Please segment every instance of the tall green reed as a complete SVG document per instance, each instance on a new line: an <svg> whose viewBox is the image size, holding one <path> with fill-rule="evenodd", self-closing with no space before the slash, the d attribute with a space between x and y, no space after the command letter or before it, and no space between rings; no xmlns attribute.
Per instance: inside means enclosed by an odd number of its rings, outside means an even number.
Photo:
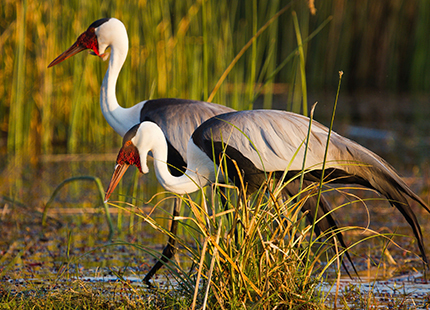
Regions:
<svg viewBox="0 0 430 310"><path fill-rule="evenodd" d="M8 135L1 152L31 154L37 161L37 155L61 152L86 152L90 150L104 152L118 145L120 141L100 115L98 104L99 87L107 64L83 53L50 70L45 67L54 57L71 45L78 35L95 19L106 16L114 16L123 20L128 29L130 40L130 54L119 79L118 98L122 105L129 106L147 98L172 97L207 99L229 63L256 31L289 1L253 1L251 6L239 1L132 1L122 5L109 1L97 4L80 1L64 3L57 0L42 3L32 0L5 0L0 11L0 44L2 51L0 66L0 93L1 129ZM306 1L295 0L291 7L297 14L301 37L305 37L331 15L334 21L309 44L305 44L299 58L293 57L291 63L278 72L272 81L286 84L290 98L285 106L298 111L296 104L302 100L301 75L305 55L307 83L313 91L332 84L339 67L349 73L345 87L377 85L391 89L428 90L425 60L429 47L425 39L428 9L425 1L410 2L398 0L390 8L388 2L376 3L368 0L360 3L340 1L316 2L316 15L311 15ZM264 76L269 73L297 46L295 30L290 13L282 15L256 40L231 72L213 100L242 110L253 106L255 82L268 80ZM263 107L271 108L273 99L270 83L265 87ZM381 32L367 31L381 28Z"/></svg>
<svg viewBox="0 0 430 310"><path fill-rule="evenodd" d="M244 45L286 2L263 2L255 0L251 8L239 1L227 2L206 1L202 2L176 2L168 0L153 2L129 2L122 7L108 1L100 5L76 1L65 4L55 0L43 4L32 0L21 1L6 1L0 13L9 26L3 25L2 45L4 53L0 66L0 77L4 86L0 109L6 115L0 120L8 135L7 152L12 155L20 151L32 155L37 160L37 154L89 152L105 152L118 145L120 140L106 123L101 115L98 101L100 85L107 65L96 58L82 53L51 69L45 68L50 61L74 42L77 37L95 19L106 16L119 17L127 27L130 40L130 53L118 81L117 94L120 104L127 107L147 98L174 97L197 99L206 99L227 66ZM254 99L255 83L265 79L260 75L270 71L276 64L279 37L286 31L292 31L291 19L280 16L253 42L250 50L246 51L217 92L213 101L240 109L251 107ZM265 107L270 107L271 93L266 91ZM284 50L291 50L294 46L283 45ZM309 14L305 7L300 14Z"/></svg>
<svg viewBox="0 0 430 310"><path fill-rule="evenodd" d="M130 41L129 55L118 80L117 95L119 103L127 108L146 98L175 97L195 99L205 99L225 70L241 49L242 53L211 97L214 101L240 109L252 107L255 97L255 84L257 80L264 81L268 68L272 68L276 60L273 42L277 41L278 28L289 21L278 22L285 11L292 6L288 3L281 12L279 2L263 2L255 1L251 10L240 1L231 2L179 3L168 0L153 2L129 2L123 7L107 2L100 6L85 2L72 2L64 4L54 0L49 4L29 0L15 2L7 1L5 5L6 10L1 12L8 19L14 19L13 11L17 13L14 32L14 36L4 42L6 59L12 59L14 69L7 71L14 77L0 76L5 85L12 83L12 92L0 103L9 113L4 122L8 125L7 152L12 161L7 176L13 176L15 184L8 195L13 196L17 189L22 188L21 173L16 173L28 160L22 161L20 154L29 154L33 162L37 162L39 154L61 153L104 152L115 149L121 140L105 122L99 108L99 88L108 63L82 53L48 70L46 65L75 41L77 37L94 19L105 16L114 16L122 19L128 30ZM270 90L266 94L266 108L271 101ZM243 48L247 40L252 46L249 51ZM271 42L271 50L267 50L265 42ZM130 12L138 12L142 18L138 18ZM263 56L269 52L271 56L265 61ZM74 16L69 22L63 16ZM262 67L266 68L264 73L260 73ZM0 66L6 66L5 60ZM253 73L249 75L249 67ZM71 166L76 171L76 165Z"/></svg>

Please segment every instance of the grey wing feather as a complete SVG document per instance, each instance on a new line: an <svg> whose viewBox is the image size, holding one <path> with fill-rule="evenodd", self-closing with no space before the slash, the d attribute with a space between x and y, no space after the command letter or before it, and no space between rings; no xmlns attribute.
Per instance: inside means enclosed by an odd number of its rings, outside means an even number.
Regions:
<svg viewBox="0 0 430 310"><path fill-rule="evenodd" d="M309 121L306 117L301 116L297 114L287 112L270 110L255 110L251 111L243 111L222 115L211 120L207 125L204 131L205 138L210 140L211 133L217 141L221 140L233 147L246 156L259 170L274 171L283 170L291 164L291 170L301 170L305 148L303 143L306 138ZM318 163L321 164L322 160L319 156L323 152L325 145L317 139L312 139L310 145L311 154L307 158L307 168ZM325 126L311 127L316 130L316 134L322 135L326 134ZM297 156L293 156L297 151ZM318 149L322 150L317 152Z"/></svg>
<svg viewBox="0 0 430 310"><path fill-rule="evenodd" d="M265 110L256 110L252 111L243 111L221 115L207 123L203 132L208 140L212 134L215 140L226 142L245 156L259 169L263 171L282 171L289 167L290 171L300 171L302 168L305 150L305 145L309 124L309 118L298 114L283 111ZM370 185L383 194L387 195L387 188L395 184L398 189L420 203L430 212L423 200L413 193L396 172L386 161L374 153L355 142L332 131L325 168L336 168L344 171L348 174L368 181ZM313 120L306 162L306 169L320 169L323 161L328 133L328 128Z"/></svg>

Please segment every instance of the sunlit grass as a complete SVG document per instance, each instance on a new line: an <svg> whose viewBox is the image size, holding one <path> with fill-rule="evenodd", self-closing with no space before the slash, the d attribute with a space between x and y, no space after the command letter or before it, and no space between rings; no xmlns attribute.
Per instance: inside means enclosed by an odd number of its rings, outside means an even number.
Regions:
<svg viewBox="0 0 430 310"><path fill-rule="evenodd" d="M157 289L148 290L142 281L146 271L139 266L147 260L148 254L158 260L161 251L154 249L154 244L163 240L159 238L145 241L138 236L149 233L154 229L160 235L171 236L166 222L160 220L169 216L158 213L173 198L171 194L161 193L152 198L155 204L150 208L143 208L141 200L136 207L128 203L112 203L111 207L122 208L125 215L131 212L145 223L144 229L136 232L137 242L117 230L114 243L105 243L108 227L102 212L99 216L106 231L103 235L89 233L90 223L98 227L94 215L87 217L80 225L76 217L62 216L57 220L70 227L59 228L51 218L48 226L41 231L41 215L18 204L6 216L21 225L2 235L9 244L0 261L1 270L0 297L3 306L11 308L34 309L88 308L97 309L122 307L126 308L169 309L203 309L255 309L270 309L281 305L288 309L325 309L333 306L334 296L321 292L322 284L336 286L336 273L346 274L340 265L343 249L334 247L329 238L331 233L310 239L312 225L304 222L304 216L298 210L310 191L301 193L299 201L296 197L283 201L268 193L276 193L276 189L268 184L255 196L237 201L238 189L227 185L227 211L220 204L220 194L214 187L209 189L202 200L195 197L185 197L183 201L184 211L176 220L180 221L180 229L176 239L179 253L177 257L163 267L160 278L152 282ZM371 268L359 274L366 278L367 272L383 274L387 269L382 265L384 249L394 236L392 233L381 234L364 227L344 227L340 230L347 235L357 229L359 240L351 242L349 250L355 258L355 246L373 247L369 258ZM399 291L396 296L382 298L376 293L363 294L351 286L348 290L341 290L337 299L338 308L347 309L364 306L411 303L411 298ZM377 203L378 199L350 200L337 206L336 213L355 203ZM336 195L345 195L354 188L335 188ZM407 267L410 263L398 261L398 272ZM116 264L113 260L121 260L121 264ZM423 300L416 300L417 305Z"/></svg>
<svg viewBox="0 0 430 310"><path fill-rule="evenodd" d="M389 243L403 251L399 244L393 242L394 233L379 233L369 228L356 226L342 227L337 231L329 232L316 236L312 232L314 223L305 224L305 215L299 212L301 206L311 192L318 188L318 183L313 190L309 188L300 193L300 200L295 197L285 200L275 196L277 189L265 184L259 194L238 200L239 189L228 185L218 185L226 188L227 208L221 205L220 193L216 185L207 191L202 200L191 197L183 197L183 213L174 219L180 222L180 233L172 235L166 224L162 224L153 215L155 210L161 206L163 200L154 205L154 209L149 212L141 212L138 207L133 208L136 217L140 217L154 229L164 235L175 239L180 259L172 259L163 267L174 280L176 290L180 290L186 309L224 309L247 308L270 309L276 306L282 306L286 309L324 309L335 300L339 303L346 301L350 295L341 290L338 297L321 291L322 285L328 286L332 285L337 292L336 276L347 275L341 264L346 249L355 257L355 247L363 243L370 244L373 239L380 239L382 243L376 242L377 259L372 271L383 274L386 269L382 264L385 248ZM332 239L332 233L341 232L348 235L355 231L365 234L350 244L348 249L341 248L338 243ZM378 199L353 199L354 194L349 201L334 208L335 214L343 213L343 208L360 203L375 203ZM115 243L134 247L158 259L161 253L143 244L132 244L124 241ZM328 187L325 192L347 195L353 188L347 187L332 189ZM130 204L113 203L118 208L130 211ZM154 281L153 286L158 287L160 282ZM374 266L375 262L370 262L369 269ZM170 199L175 197L169 195L165 198ZM366 277L366 271L360 275ZM189 267L190 261L194 267Z"/></svg>

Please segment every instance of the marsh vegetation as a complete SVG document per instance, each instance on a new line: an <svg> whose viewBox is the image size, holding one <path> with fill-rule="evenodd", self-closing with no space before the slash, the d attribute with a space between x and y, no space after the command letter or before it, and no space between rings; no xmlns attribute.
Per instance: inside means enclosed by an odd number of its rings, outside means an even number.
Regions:
<svg viewBox="0 0 430 310"><path fill-rule="evenodd" d="M329 123L336 94L339 69L344 71L335 124L336 131L354 139L378 153L401 171L409 185L428 203L430 196L429 155L430 149L429 64L430 45L427 37L430 8L426 0L406 1L257 1L140 1L118 2L5 0L0 7L0 217L0 296L3 308L162 308L253 309L292 308L366 308L390 306L397 310L428 303L427 285L411 232L399 214L373 193L359 189L331 189L327 194L341 218L348 244L357 244L349 250L362 279L369 275L369 289L341 278L337 284L342 258L325 238L311 239L312 227L297 210L297 201L282 205L276 198L261 193L237 204L237 188L229 187L229 209L221 209L215 187L184 198L178 237L179 253L155 280L156 291L148 290L140 281L157 258L167 238L173 196L159 186L153 173L142 177L136 169L125 176L109 208L114 230L112 239L96 180L107 186L121 140L104 120L99 108L99 90L107 64L92 56L82 53L49 70L46 66L97 18L112 16L121 19L127 27L130 40L130 51L117 85L118 102L127 108L147 98L174 97L213 101L239 110L255 108L277 108L307 114L311 104L319 101L314 117L325 125ZM58 191L50 204L46 225L42 225L44 207L62 181L90 175L90 179L73 180ZM430 242L428 214L417 209L427 247ZM361 202L353 203L350 192L365 199L370 208ZM275 192L273 183L265 186ZM315 4L316 15L308 3ZM380 287L394 288L388 293Z"/></svg>

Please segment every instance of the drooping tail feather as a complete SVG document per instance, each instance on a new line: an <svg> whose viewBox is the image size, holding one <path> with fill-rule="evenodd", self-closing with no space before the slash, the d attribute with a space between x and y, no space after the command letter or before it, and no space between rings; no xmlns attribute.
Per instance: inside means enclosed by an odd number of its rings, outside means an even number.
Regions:
<svg viewBox="0 0 430 310"><path fill-rule="evenodd" d="M381 170L379 175L375 173L375 176L370 184L375 189L387 198L391 205L395 206L402 214L411 227L418 242L418 245L423 259L428 266L428 261L425 251L423 238L420 226L415 214L412 209L406 197L408 197L416 201L429 212L430 212L428 207L421 198L418 197L400 178L395 172L388 174Z"/></svg>
<svg viewBox="0 0 430 310"><path fill-rule="evenodd" d="M391 205L395 206L402 214L411 227L418 242L419 248L423 259L428 265L428 260L425 251L421 229L417 219L407 199L407 197L417 202L430 213L430 209L424 201L410 189L406 183L401 178L392 166L383 159L371 151L352 141L337 135L332 141L333 145L329 160L346 161L350 163L334 168L327 169L325 173L327 177L326 181L332 181L338 183L358 184L375 190L387 198ZM313 177L320 177L321 172L312 172Z"/></svg>

